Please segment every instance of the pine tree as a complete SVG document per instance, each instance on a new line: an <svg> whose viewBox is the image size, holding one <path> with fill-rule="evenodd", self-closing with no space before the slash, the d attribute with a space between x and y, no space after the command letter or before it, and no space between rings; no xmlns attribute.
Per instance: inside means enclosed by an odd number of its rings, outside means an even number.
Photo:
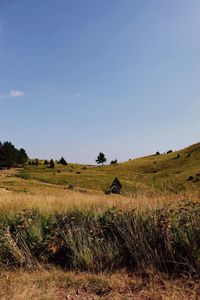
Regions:
<svg viewBox="0 0 200 300"><path fill-rule="evenodd" d="M55 166L53 159L51 159L50 162L50 167L49 165L50 168L54 168Z"/></svg>
<svg viewBox="0 0 200 300"><path fill-rule="evenodd" d="M28 157L24 149L19 149L21 150L16 149L14 145L10 142L6 142L2 143L4 144L0 143L0 167L4 167L8 168L18 166L16 165L21 164L27 162L28 158Z"/></svg>
<svg viewBox="0 0 200 300"><path fill-rule="evenodd" d="M19 151L18 159L18 163L21 164L26 163L28 161L28 157L24 149L22 147Z"/></svg>
<svg viewBox="0 0 200 300"><path fill-rule="evenodd" d="M67 163L66 161L62 156L61 159L60 158L59 163L65 165L66 167Z"/></svg>

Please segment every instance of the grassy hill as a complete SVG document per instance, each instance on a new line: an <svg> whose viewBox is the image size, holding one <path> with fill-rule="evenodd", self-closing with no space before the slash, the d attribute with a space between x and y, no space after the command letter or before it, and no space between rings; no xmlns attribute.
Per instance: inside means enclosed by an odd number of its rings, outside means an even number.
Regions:
<svg viewBox="0 0 200 300"><path fill-rule="evenodd" d="M54 170L43 164L41 160L39 166L26 165L23 169L20 170L17 176L23 179L30 180L36 180L51 184L66 185L66 186L70 184L83 189L92 189L104 191L108 189L114 178L117 176L123 185L122 192L124 194L128 194L145 193L149 194L158 192L165 193L177 193L188 190L195 190L196 191L200 189L200 142L184 149L170 153L156 155L156 154L131 160L127 162L112 165L98 166L74 164L69 164L65 166L56 163Z"/></svg>
<svg viewBox="0 0 200 300"><path fill-rule="evenodd" d="M88 299L100 295L101 299L133 299L145 291L147 296L140 299L157 299L158 291L163 299L180 299L192 294L195 289L199 291L199 285L196 286L200 273L199 263L200 259L199 243L200 229L200 205L199 201L200 177L200 144L196 144L182 150L166 154L148 156L113 165L101 166L70 164L66 166L57 163L54 169L49 168L42 160L38 166L26 164L23 168L16 168L0 171L0 264L3 276L0 285L0 299L43 299L44 289L48 291L49 299L63 299L67 293L67 298ZM108 189L116 175L123 184L122 195L105 195L102 191ZM189 288L182 295L172 289L177 289L176 284L171 287L168 283L174 283L174 278L179 278L180 291L183 291L184 284ZM110 281L110 275L104 275L102 282L102 272L120 276L116 284ZM158 276L160 280L155 282L155 290L152 289L155 278L154 276ZM75 185L75 189L68 189L69 184ZM134 289L130 290L130 282L129 278ZM133 274L137 274L137 278L133 279ZM119 281L125 285L122 289ZM120 296L115 298L117 292ZM23 272L28 269L28 274Z"/></svg>

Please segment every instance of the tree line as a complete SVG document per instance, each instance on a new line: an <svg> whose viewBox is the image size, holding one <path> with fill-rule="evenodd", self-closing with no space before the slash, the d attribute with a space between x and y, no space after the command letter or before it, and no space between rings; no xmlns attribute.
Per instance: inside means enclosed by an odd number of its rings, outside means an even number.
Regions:
<svg viewBox="0 0 200 300"><path fill-rule="evenodd" d="M13 167L24 164L28 161L28 156L23 148L19 149L16 148L11 142L5 141L4 143L0 142L0 168L8 168ZM96 162L97 164L101 164L103 165L107 160L104 153L100 152L98 156L97 157ZM52 158L49 162L46 160L44 161L44 165L48 165L51 167L49 168L54 168L54 162ZM67 161L62 157L61 158L58 162L58 163L63 165L66 166L68 165ZM36 165L36 167L39 163L39 161L40 160L36 159L28 162L31 165ZM111 161L110 164L116 164L118 160L114 159L116 160Z"/></svg>
<svg viewBox="0 0 200 300"><path fill-rule="evenodd" d="M7 141L3 143L1 141L0 144L0 168L8 168L13 167L26 163L28 160L28 156L23 148L19 149L18 149L10 142Z"/></svg>

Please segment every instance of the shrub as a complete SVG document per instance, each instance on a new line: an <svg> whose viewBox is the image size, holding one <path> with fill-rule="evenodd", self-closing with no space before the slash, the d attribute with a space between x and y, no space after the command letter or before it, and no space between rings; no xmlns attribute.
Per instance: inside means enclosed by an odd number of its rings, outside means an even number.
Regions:
<svg viewBox="0 0 200 300"><path fill-rule="evenodd" d="M117 159L113 160L110 162L110 165L117 164Z"/></svg>
<svg viewBox="0 0 200 300"><path fill-rule="evenodd" d="M70 184L69 183L67 188L72 190L73 188L74 190L74 185Z"/></svg>
<svg viewBox="0 0 200 300"><path fill-rule="evenodd" d="M22 179L26 180L30 179L30 175L26 173L21 172L15 176L18 177Z"/></svg>
<svg viewBox="0 0 200 300"><path fill-rule="evenodd" d="M180 158L180 154L176 154L178 155L173 159L177 159Z"/></svg>
<svg viewBox="0 0 200 300"><path fill-rule="evenodd" d="M172 153L174 151L170 150L166 152L168 153L166 154Z"/></svg>

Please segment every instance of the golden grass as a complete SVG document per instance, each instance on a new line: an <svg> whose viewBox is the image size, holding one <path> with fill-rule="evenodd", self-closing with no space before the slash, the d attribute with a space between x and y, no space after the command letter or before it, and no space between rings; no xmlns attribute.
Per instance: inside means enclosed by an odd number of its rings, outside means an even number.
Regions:
<svg viewBox="0 0 200 300"><path fill-rule="evenodd" d="M84 210L92 210L96 212L104 210L113 207L123 210L132 209L136 209L138 210L159 207L169 203L175 205L183 200L200 201L199 192L185 192L176 194L168 193L161 194L155 193L150 194L142 193L138 193L134 195L127 196L115 195L114 194L106 195L103 192L95 190L83 189L77 187L72 190L67 189L65 185L57 185L40 182L36 180L25 180L12 176L16 174L17 170L13 169L1 173L0 179L0 212L5 213L14 214L23 209L37 209L42 213L47 215L56 213L60 213L75 209Z"/></svg>
<svg viewBox="0 0 200 300"><path fill-rule="evenodd" d="M111 207L115 207L122 210L131 209L139 209L154 208L162 206L165 204L170 203L174 205L184 200L193 200L197 201L199 199L198 194L193 194L189 193L185 194L170 194L147 196L144 194L130 197L126 197L114 195L106 195L100 192L83 191L79 190L75 191L68 190L61 187L44 186L30 192L22 192L8 191L4 189L0 189L0 212L13 214L22 209L36 209L45 214L62 213L73 209L86 210L101 211Z"/></svg>
<svg viewBox="0 0 200 300"><path fill-rule="evenodd" d="M71 300L80 299L84 300L99 299L116 300L125 299L127 300L132 299L143 300L152 299L156 300L160 299L167 300L172 299L176 300L183 299L199 299L200 284L194 281L181 279L177 280L169 280L166 276L159 274L155 274L143 279L134 275L130 275L123 271L110 275L94 275L87 273L66 272L56 269L52 269L51 271L43 270L37 271L33 273L29 273L22 271L6 271L0 275L0 299L19 300L48 300L52 299L59 300L67 299Z"/></svg>
<svg viewBox="0 0 200 300"><path fill-rule="evenodd" d="M41 269L31 273L25 272L22 270L12 271L4 270L0 275L0 299L10 300L34 300L38 299L45 300L53 299L57 300L66 299L105 299L109 300L132 299L145 300L172 299L176 300L183 299L200 299L200 284L190 279L184 279L170 280L166 276L158 274L150 274L143 279L132 274L131 276L124 271L117 272L111 275L96 275L88 273L65 272L57 269L46 270L41 268ZM0 212L14 215L22 209L37 209L42 213L46 215L65 212L74 209L85 210L101 211L114 206L120 210L135 209L139 210L149 208L154 208L169 203L175 205L184 200L191 200L198 201L200 197L198 193L161 194L146 195L141 193L134 196L125 197L114 195L106 195L102 192L77 188L74 190L68 190L63 185L58 186L51 184L47 184L32 180L23 180L19 178L7 177L8 174L0 177Z"/></svg>

